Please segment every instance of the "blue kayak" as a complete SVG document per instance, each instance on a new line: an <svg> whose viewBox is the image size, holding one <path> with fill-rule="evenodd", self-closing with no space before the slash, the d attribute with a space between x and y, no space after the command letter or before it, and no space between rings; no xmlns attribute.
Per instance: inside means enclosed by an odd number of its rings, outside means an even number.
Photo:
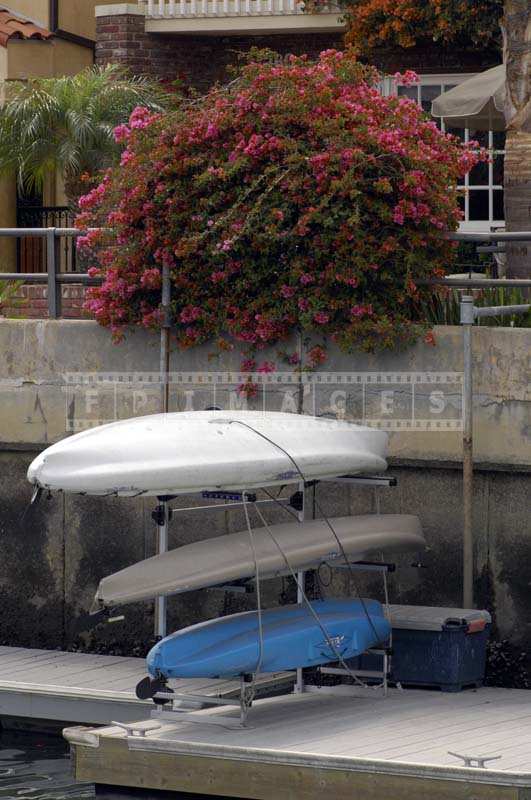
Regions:
<svg viewBox="0 0 531 800"><path fill-rule="evenodd" d="M342 658L349 659L388 639L390 632L390 625L379 602L371 600L330 599L311 603L328 637L333 643L333 648L312 614L306 605L289 605L262 611L263 655L260 671L266 673L315 666L337 660L337 652ZM252 611L227 616L203 622L176 632L157 643L147 655L148 671L153 678L226 678L255 673L259 658L258 611Z"/></svg>

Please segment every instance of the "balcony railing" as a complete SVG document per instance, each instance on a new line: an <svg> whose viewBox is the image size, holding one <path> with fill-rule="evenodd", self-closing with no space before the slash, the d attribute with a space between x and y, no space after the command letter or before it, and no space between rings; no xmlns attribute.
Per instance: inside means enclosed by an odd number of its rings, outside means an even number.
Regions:
<svg viewBox="0 0 531 800"><path fill-rule="evenodd" d="M305 12L304 3L296 0L139 0L138 5L143 8L147 19L154 20L175 19L202 16L218 17L223 16L245 16L264 15L268 16L297 15L318 16L322 14L340 14L340 7L334 3L323 5L318 13L310 15Z"/></svg>
<svg viewBox="0 0 531 800"><path fill-rule="evenodd" d="M145 25L148 32L162 34L235 35L281 33L319 33L342 32L345 27L341 17L341 10L334 0L330 0L315 13L305 12L304 0L138 0L138 7L146 17Z"/></svg>

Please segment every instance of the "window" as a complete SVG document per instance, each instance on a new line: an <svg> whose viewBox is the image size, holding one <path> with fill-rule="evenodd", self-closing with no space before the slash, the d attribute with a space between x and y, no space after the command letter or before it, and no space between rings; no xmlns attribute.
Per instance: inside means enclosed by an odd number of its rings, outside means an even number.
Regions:
<svg viewBox="0 0 531 800"><path fill-rule="evenodd" d="M491 153L491 163L480 163L466 176L460 186L461 194L461 204L464 214L461 230L489 230L493 227L502 227L504 222L503 179L505 132L490 131L476 131L472 128L456 129L446 127L443 120L441 128L458 136L466 142L476 140ZM473 76L472 74L449 75L422 75L418 84L411 86L395 86L392 79L386 78L383 89L384 93L394 93L414 99L429 114L431 110L431 103L437 96Z"/></svg>

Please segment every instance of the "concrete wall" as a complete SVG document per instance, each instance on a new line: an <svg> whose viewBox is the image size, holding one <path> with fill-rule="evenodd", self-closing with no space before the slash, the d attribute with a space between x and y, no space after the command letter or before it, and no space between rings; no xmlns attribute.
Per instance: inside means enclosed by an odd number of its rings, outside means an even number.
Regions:
<svg viewBox="0 0 531 800"><path fill-rule="evenodd" d="M65 372L155 372L158 367L157 338L138 332L121 345L112 345L107 332L90 322L0 321L0 507L0 643L54 647L73 645L80 636L94 645L140 652L152 632L152 609L148 603L129 608L125 623L90 632L86 614L100 577L154 553L154 526L150 518L153 500L103 499L56 495L28 510L31 488L25 480L27 465L45 444L65 434L66 421L78 421L87 415L87 396L67 393L60 376ZM498 634L524 645L530 645L529 588L531 584L531 534L528 511L530 454L527 362L531 333L517 330L489 329L475 331L476 420L476 454L482 464L476 473L474 497L475 581L476 602L494 611ZM398 488L379 490L381 511L420 515L429 545L420 570L411 566L414 556L403 558L391 584L391 598L397 602L460 606L461 589L461 547L462 513L458 433L393 433L390 473L398 478ZM373 357L332 353L326 370L354 370L460 370L459 329L438 329L436 348L420 345L405 352ZM253 605L255 596L226 596L215 590L191 593L170 601L172 629L206 618ZM245 528L241 512L178 513L171 525L170 546ZM328 515L368 513L376 508L373 490L321 483L316 489L319 502ZM212 361L207 350L172 354L172 370L237 368L240 355L234 352ZM207 392L186 395L182 388L172 392L172 408L181 408L192 401L200 408L212 401ZM266 586L267 601L276 602L284 589L286 600L293 597L293 587L270 581ZM340 576L323 593L354 592L345 576ZM157 394L148 391L136 413L156 410ZM376 580L360 581L359 587L370 596L380 597L381 588ZM134 412L132 398L117 402L123 416ZM175 504L184 507L202 502L196 498L181 497ZM269 520L280 521L280 509L268 509ZM270 401L275 404L282 394L277 386Z"/></svg>
<svg viewBox="0 0 531 800"><path fill-rule="evenodd" d="M65 400L69 398L71 421L87 418L87 406L97 401L83 389L66 395L62 375L75 372L152 372L159 369L158 337L140 330L130 334L121 345L112 344L108 331L91 321L48 321L0 319L0 443L46 444L64 436L66 423ZM530 329L475 328L474 332L475 438L476 461L489 465L526 466L531 465L531 453L529 445L531 394L529 388L529 358L531 335ZM355 371L362 372L382 370L394 373L409 371L451 373L462 371L461 330L457 327L441 327L435 330L436 346L421 343L402 352L387 352L371 355L360 352L348 354L329 348L329 357L322 370L323 375ZM456 462L460 459L461 435L458 430L406 430L391 433L391 455L404 459L445 462ZM212 345L183 352L171 352L171 371L188 370L232 371L237 376L241 360L239 349L212 358ZM319 387L319 413L345 406L346 414L356 419L359 390L349 385L333 383L329 388L324 380ZM171 390L171 408L181 410L191 402L188 387L180 388L176 385ZM460 386L450 384L452 408L448 410L458 418L460 411ZM121 392L118 416L131 416L135 411L128 400L128 394ZM422 381L416 393L417 407L421 406L434 388ZM274 351L262 353L259 359L277 361L280 370L287 370ZM285 385L277 386L281 406L286 410ZM305 398L306 410L312 410L312 393L307 391ZM158 403L158 391L154 389L146 401ZM205 390L204 405L212 404L212 396ZM197 403L201 404L203 395L196 386ZM262 395L253 402L260 408ZM104 406L106 396L102 389L101 401ZM376 386L375 403L380 402ZM393 382L387 388L397 388Z"/></svg>

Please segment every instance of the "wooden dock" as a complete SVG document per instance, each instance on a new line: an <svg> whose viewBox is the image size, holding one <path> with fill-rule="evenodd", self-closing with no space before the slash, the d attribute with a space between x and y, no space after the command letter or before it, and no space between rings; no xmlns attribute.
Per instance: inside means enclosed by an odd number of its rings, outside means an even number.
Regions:
<svg viewBox="0 0 531 800"><path fill-rule="evenodd" d="M146 675L145 659L10 647L0 647L0 725L17 720L75 723L108 724L111 720L131 722L149 714L154 704L150 701L139 701L134 692L137 682ZM170 686L177 692L210 696L231 697L239 692L239 681L197 679L170 682ZM277 673L259 678L258 691L264 693L283 688L289 691L294 679L291 673Z"/></svg>
<svg viewBox="0 0 531 800"><path fill-rule="evenodd" d="M386 699L375 690L345 688L344 694L329 694L326 690L261 700L252 707L247 728L235 729L208 724L160 720L133 726L136 734L118 727L67 729L64 733L71 746L76 779L96 783L97 794L106 797L127 795L127 788L134 788L136 796L156 797L157 790L268 800L322 800L325 796L340 800L472 800L529 800L531 796L531 691L487 688L454 693L420 690L391 690ZM464 756L499 756L482 768L464 766L463 760L449 754L449 750ZM227 715L227 708L197 711L197 716Z"/></svg>

